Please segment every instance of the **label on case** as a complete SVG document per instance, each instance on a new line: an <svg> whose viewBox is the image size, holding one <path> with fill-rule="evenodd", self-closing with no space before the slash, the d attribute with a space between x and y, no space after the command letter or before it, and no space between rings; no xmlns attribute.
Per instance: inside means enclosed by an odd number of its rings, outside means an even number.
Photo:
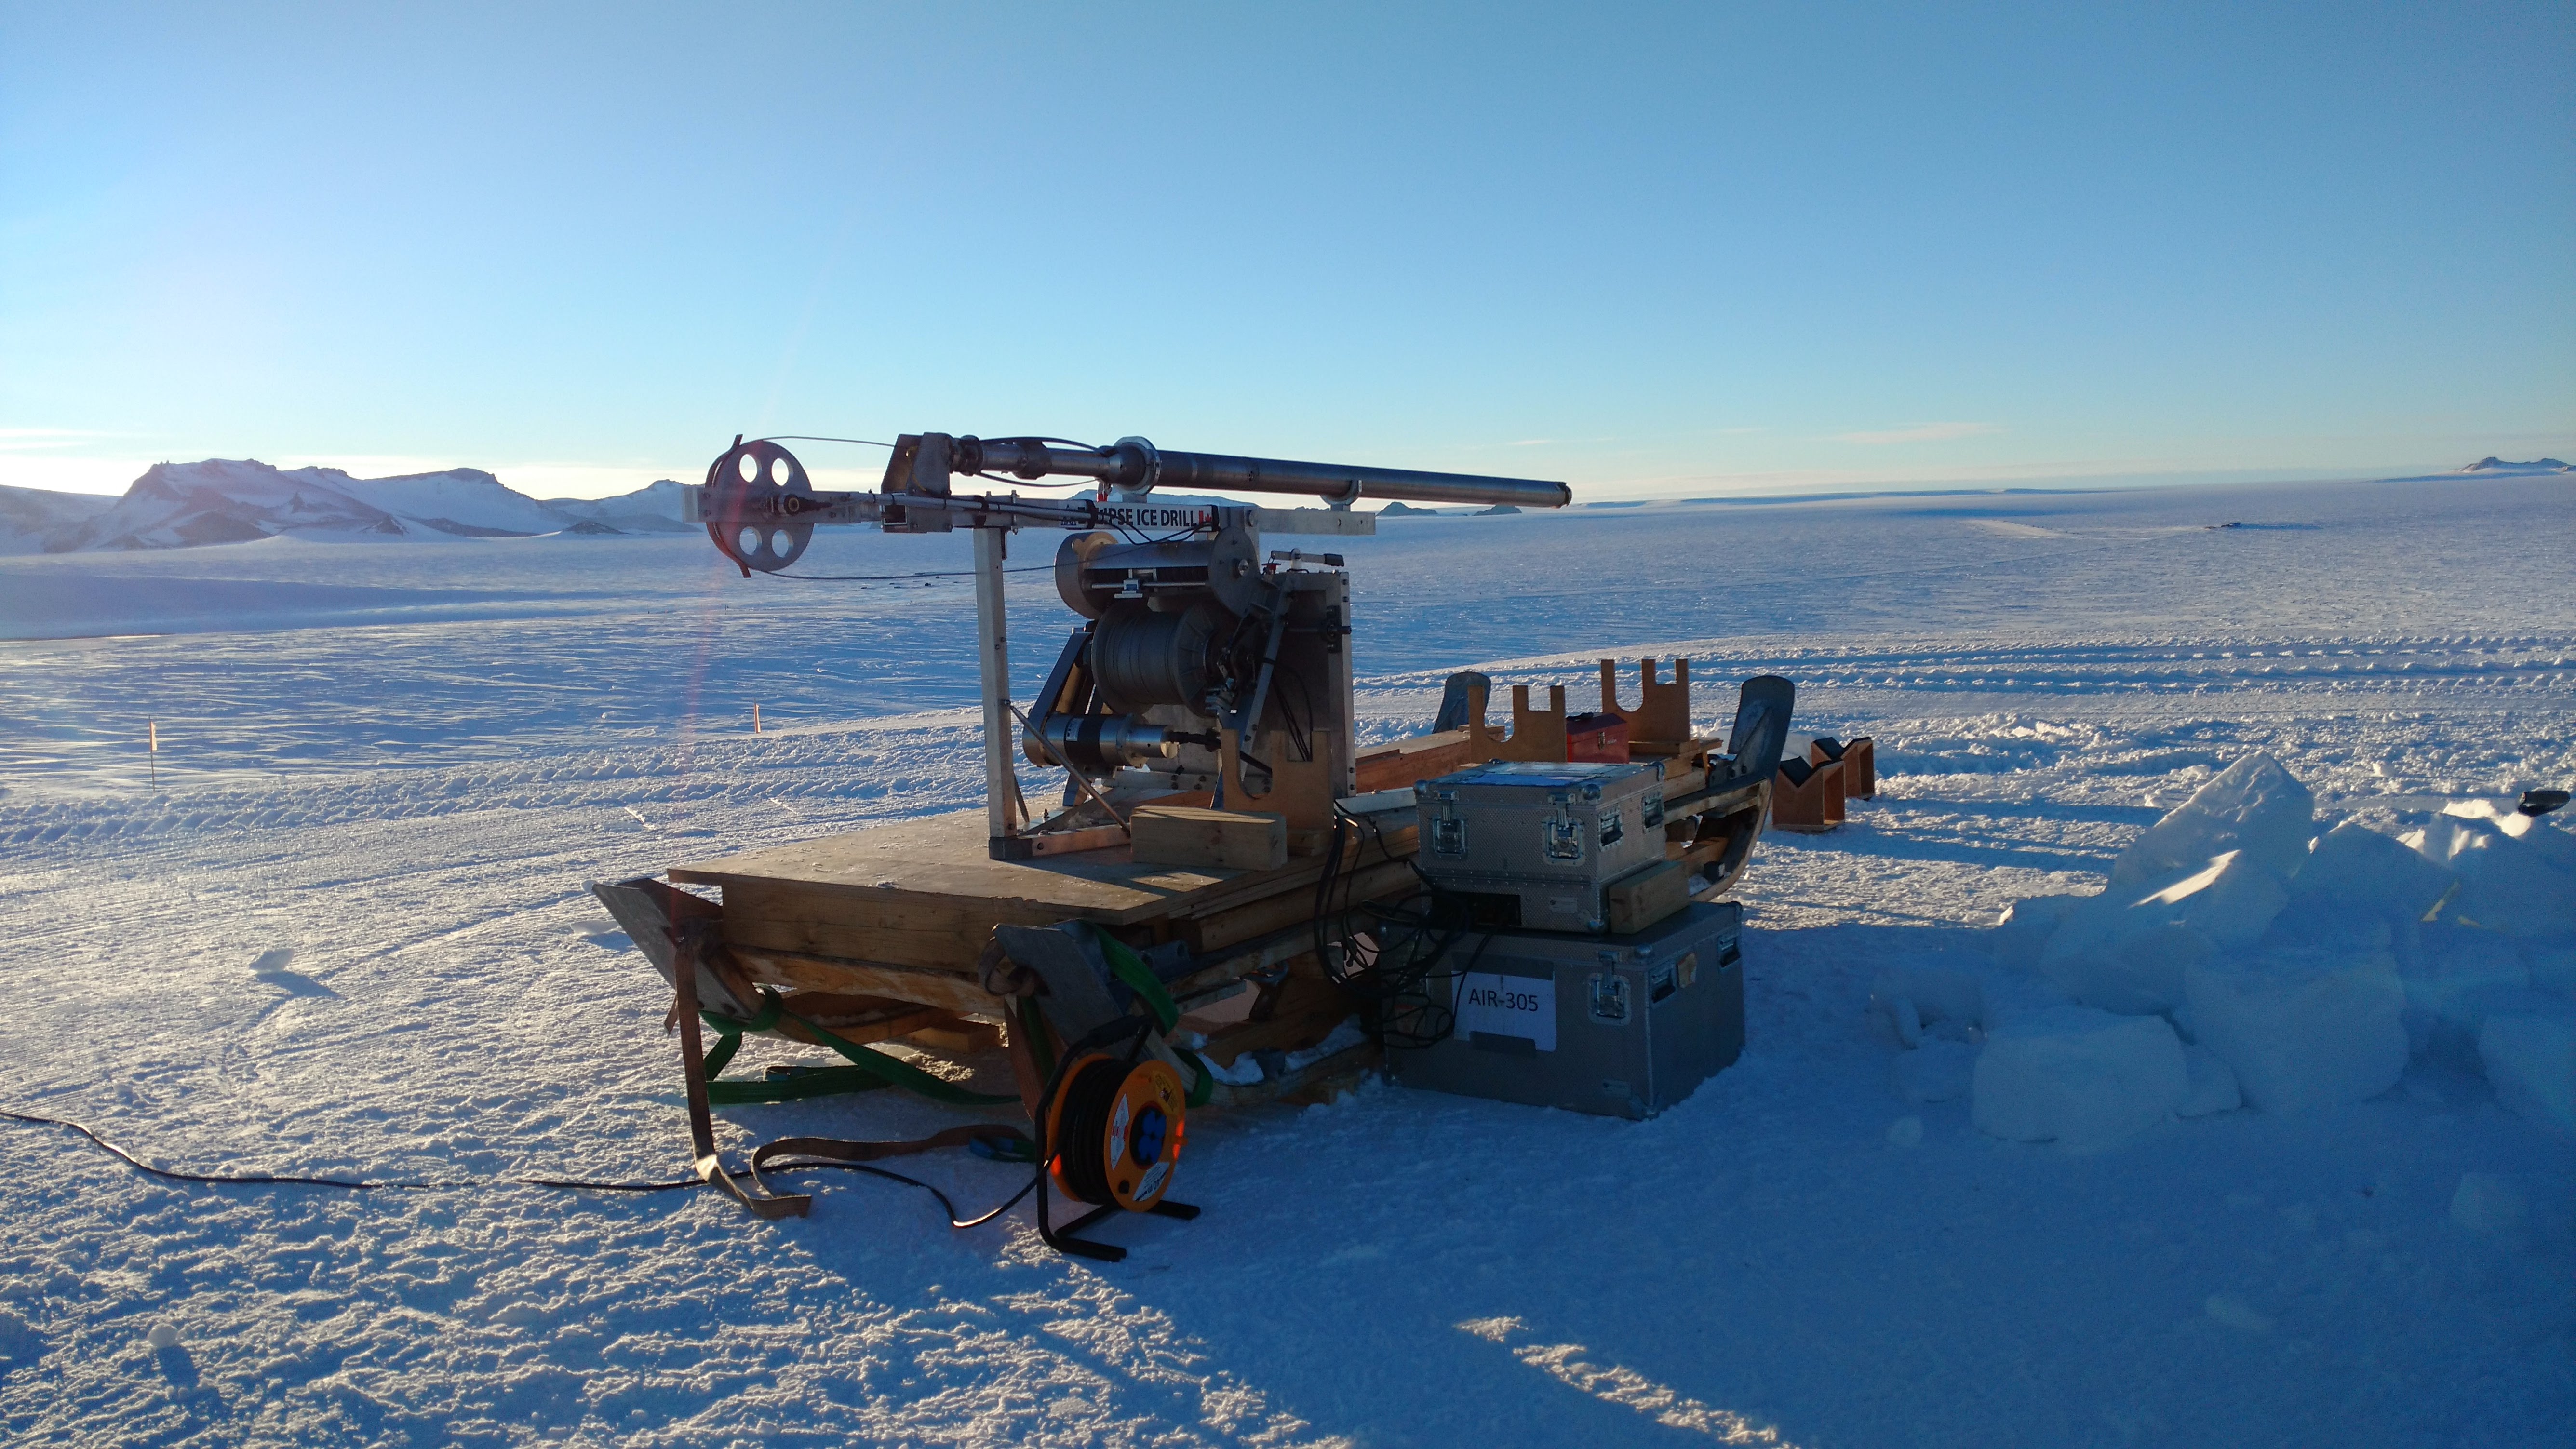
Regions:
<svg viewBox="0 0 2576 1449"><path fill-rule="evenodd" d="M1461 976L1454 1034L1461 1039L1471 1039L1476 1032L1525 1038L1535 1043L1537 1051L1550 1052L1557 1048L1555 985L1553 977L1530 977L1474 972Z"/></svg>

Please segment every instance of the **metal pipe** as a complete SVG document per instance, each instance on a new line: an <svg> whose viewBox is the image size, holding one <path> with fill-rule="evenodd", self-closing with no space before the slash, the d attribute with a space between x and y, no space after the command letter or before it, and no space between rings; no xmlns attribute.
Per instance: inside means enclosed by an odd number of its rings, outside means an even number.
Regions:
<svg viewBox="0 0 2576 1449"><path fill-rule="evenodd" d="M1303 494L1345 503L1367 498L1461 504L1507 504L1551 508L1571 503L1571 488L1563 482L1159 450L1145 439L1131 437L1097 450L1061 448L1023 439L984 440L966 437L954 440L951 468L958 473L999 472L1030 479L1051 475L1090 477L1129 492L1153 488Z"/></svg>
<svg viewBox="0 0 2576 1449"><path fill-rule="evenodd" d="M1179 452L1161 452L1156 487L1310 494L1349 503L1363 497L1461 504L1512 504L1551 508L1571 503L1571 488L1563 482Z"/></svg>

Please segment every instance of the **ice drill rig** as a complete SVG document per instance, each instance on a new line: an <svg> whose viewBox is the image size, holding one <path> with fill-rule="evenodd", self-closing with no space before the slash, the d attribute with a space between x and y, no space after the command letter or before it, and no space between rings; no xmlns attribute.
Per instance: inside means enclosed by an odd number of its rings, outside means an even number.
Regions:
<svg viewBox="0 0 2576 1449"><path fill-rule="evenodd" d="M1337 553L1264 547L1264 535L1355 537L1374 532L1374 516L1351 507L1363 499L1554 508L1571 502L1567 483L1160 450L1140 436L1093 448L1033 436L991 439L926 432L898 437L879 492L818 492L795 455L772 440L740 440L712 463L703 488L688 495L691 516L745 575L788 569L821 524L875 524L890 534L972 531L988 843L994 860L1088 851L1126 843L1128 802L1202 795L1214 806L1283 814L1290 831L1322 830L1355 786L1348 577ZM1009 535L1026 527L1062 530L1053 565L1060 598L1084 622L1070 634L1027 712L1012 700L1002 587ZM955 491L957 476L1000 483L1062 476L1092 481L1092 497L1057 498ZM1064 801L1042 819L1025 803L1013 758L1068 771ZM1277 510L1190 497L1157 503L1156 492L1303 494L1328 506Z"/></svg>
<svg viewBox="0 0 2576 1449"><path fill-rule="evenodd" d="M1033 1163L1039 1232L1062 1251L1118 1257L1078 1230L1117 1211L1196 1216L1168 1196L1187 1110L1305 1097L1412 1054L1426 1085L1645 1116L1732 1055L1721 1008L1741 1009L1732 904L1716 907L1760 831L1792 703L1787 680L1748 680L1724 744L1693 728L1686 660L1665 681L1647 659L1634 707L1603 660L1601 711L1569 717L1561 686L1540 709L1516 686L1508 735L1487 727L1484 675L1455 674L1427 733L1356 747L1350 577L1329 541L1375 533L1362 499L1547 509L1571 502L1561 482L1164 451L1136 436L1107 445L925 433L899 437L877 492L820 491L779 439L735 439L685 505L744 576L788 570L823 524L873 525L894 533L972 532L985 806L668 867L665 875L592 886L672 989L698 1174L764 1218L804 1213L809 1197L773 1190L760 1175L964 1144ZM981 1122L906 1144L784 1137L734 1167L716 1146L708 1107L886 1085L962 1106L1020 1105L1032 1133ZM1003 588L1010 535L1054 529L1053 582L1076 619L1027 709L1012 698ZM959 1058L1002 1047L1017 1094L985 1094L871 1046L897 1039ZM772 1067L769 1081L718 1080L742 1034L771 1034L832 1050L846 1067ZM1460 1053L1480 956L1489 975L1564 984L1503 989L1460 1072L1423 1053ZM1066 771L1062 799L1033 810L1018 761ZM1268 509L1211 495L1298 495L1322 506ZM1076 479L1083 494L1027 497L1016 485ZM1056 1194L1089 1208L1060 1229L1049 1216ZM961 476L1009 491L959 492ZM701 1019L725 1040L702 1052Z"/></svg>

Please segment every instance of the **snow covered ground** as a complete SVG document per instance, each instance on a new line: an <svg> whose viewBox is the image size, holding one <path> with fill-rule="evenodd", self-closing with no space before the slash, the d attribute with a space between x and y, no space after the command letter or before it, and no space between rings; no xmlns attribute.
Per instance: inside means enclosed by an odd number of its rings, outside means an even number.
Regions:
<svg viewBox="0 0 2576 1449"><path fill-rule="evenodd" d="M1890 1083L1899 1045L1869 995L1895 968L1993 975L1991 922L2016 898L2096 889L2124 845L2231 761L2266 750L2316 793L2321 817L2571 782L2576 694L2576 486L2557 478L1580 510L1571 515L1397 520L1354 542L1363 713L1379 736L1420 725L1450 667L1588 689L1595 655L1689 654L1708 718L1757 670L1798 681L1802 730L1877 737L1883 794L1835 836L1766 839L1745 879L1750 1044L1742 1061L1656 1122L1632 1124L1372 1086L1331 1107L1260 1109L1194 1121L1179 1191L1207 1216L1114 1224L1136 1255L1107 1267L1047 1253L1026 1221L952 1234L917 1191L832 1174L810 1220L761 1226L707 1193L618 1199L512 1188L374 1195L154 1182L46 1129L0 1129L0 1432L17 1441L124 1443L1798 1444L2560 1445L2576 1419L2576 1156L2565 1138L2501 1107L2471 1058L2424 1051L2393 1089L2357 1105L2173 1119L2098 1150L2002 1141L1975 1129L1967 1101L1909 1102ZM835 584L733 578L702 541L560 539L406 548L267 541L165 554L0 559L0 846L0 905L17 990L0 1105L79 1120L169 1166L466 1178L522 1173L663 1177L685 1166L665 995L581 883L972 800L965 581ZM895 1095L727 1111L738 1136L910 1134L954 1115ZM962 567L964 542L847 533L819 539L804 572L867 574ZM1023 693L1070 621L1038 573L1013 586ZM1011 1191L1018 1171L959 1156L919 1160L971 1208Z"/></svg>

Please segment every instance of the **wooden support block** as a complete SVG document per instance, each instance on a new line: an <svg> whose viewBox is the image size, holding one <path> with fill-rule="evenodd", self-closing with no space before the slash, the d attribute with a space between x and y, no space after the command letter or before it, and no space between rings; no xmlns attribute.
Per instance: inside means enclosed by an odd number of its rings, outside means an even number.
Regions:
<svg viewBox="0 0 2576 1449"><path fill-rule="evenodd" d="M1693 738L1689 700L1689 662L1687 658L1673 660L1674 676L1670 682L1658 681L1656 659L1640 659L1640 704L1632 710L1618 703L1615 660L1601 659L1601 712L1618 715L1629 721L1631 742L1680 742Z"/></svg>
<svg viewBox="0 0 2576 1449"><path fill-rule="evenodd" d="M1832 829L1843 819L1841 769L1839 761L1819 768L1800 759L1782 760L1771 802L1771 818L1774 828L1805 833L1819 833Z"/></svg>
<svg viewBox="0 0 2576 1449"><path fill-rule="evenodd" d="M1857 737L1846 744L1843 762L1845 778L1844 787L1847 798L1874 799L1876 792L1874 753L1874 739L1870 737Z"/></svg>
<svg viewBox="0 0 2576 1449"><path fill-rule="evenodd" d="M1820 767L1829 763L1839 763L1842 768L1844 798L1875 798L1874 740L1869 737L1857 737L1848 742L1839 743L1828 737L1816 737L1810 744L1810 763Z"/></svg>
<svg viewBox="0 0 2576 1449"><path fill-rule="evenodd" d="M1148 805L1138 807L1130 816L1133 858L1145 862L1252 870L1277 869L1288 860L1287 824L1284 815L1209 808Z"/></svg>
<svg viewBox="0 0 2576 1449"><path fill-rule="evenodd" d="M1513 686L1513 726L1508 739L1494 735L1485 723L1485 696L1482 690L1471 691L1467 765L1489 761L1526 762L1562 762L1567 760L1565 688L1559 684L1550 686L1550 705L1544 712L1530 709L1528 685Z"/></svg>
<svg viewBox="0 0 2576 1449"><path fill-rule="evenodd" d="M1603 889L1609 930L1612 935L1626 935L1642 931L1682 909L1689 901L1688 880L1690 869L1683 861L1666 859L1630 873Z"/></svg>

